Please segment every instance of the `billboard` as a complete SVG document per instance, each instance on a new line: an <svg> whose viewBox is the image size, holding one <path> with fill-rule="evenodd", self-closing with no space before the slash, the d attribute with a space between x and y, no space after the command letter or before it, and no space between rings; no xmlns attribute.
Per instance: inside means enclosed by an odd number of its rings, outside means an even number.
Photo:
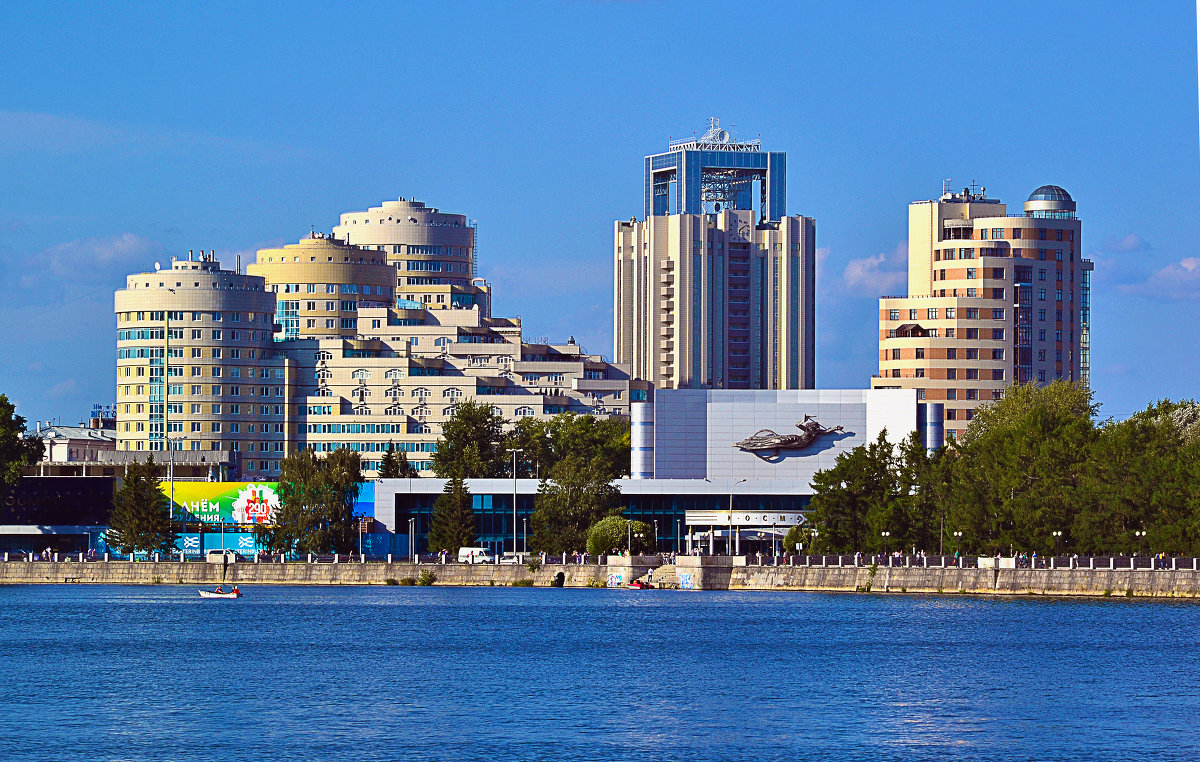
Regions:
<svg viewBox="0 0 1200 762"><path fill-rule="evenodd" d="M175 481L174 486L174 512L177 520L183 513L190 522L249 524L269 522L279 507L279 499L276 492L277 483L249 482L185 482ZM165 482L160 486L165 494L170 497L170 485Z"/></svg>

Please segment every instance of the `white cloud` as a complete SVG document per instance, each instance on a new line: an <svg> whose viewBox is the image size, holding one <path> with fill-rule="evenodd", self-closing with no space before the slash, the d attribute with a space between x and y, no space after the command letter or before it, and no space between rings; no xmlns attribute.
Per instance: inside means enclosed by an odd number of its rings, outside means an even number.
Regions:
<svg viewBox="0 0 1200 762"><path fill-rule="evenodd" d="M133 233L126 232L109 238L92 238L67 242L55 245L28 259L19 275L21 286L28 287L49 280L59 283L83 283L95 287L105 284L119 287L128 273L147 271L156 257L162 258L163 248L161 243Z"/></svg>
<svg viewBox="0 0 1200 762"><path fill-rule="evenodd" d="M901 242L890 252L881 252L874 256L850 260L843 272L843 282L847 289L865 296L881 296L899 294L904 290L907 276L907 242Z"/></svg>
<svg viewBox="0 0 1200 762"><path fill-rule="evenodd" d="M1104 251L1111 253L1129 253L1141 251L1148 251L1153 247L1144 239L1136 234L1130 233L1119 239L1108 239L1105 244Z"/></svg>
<svg viewBox="0 0 1200 762"><path fill-rule="evenodd" d="M1180 301L1200 300L1200 257L1188 257L1160 269L1151 274L1146 281L1136 284L1123 285L1118 288L1124 293L1136 294L1152 298Z"/></svg>

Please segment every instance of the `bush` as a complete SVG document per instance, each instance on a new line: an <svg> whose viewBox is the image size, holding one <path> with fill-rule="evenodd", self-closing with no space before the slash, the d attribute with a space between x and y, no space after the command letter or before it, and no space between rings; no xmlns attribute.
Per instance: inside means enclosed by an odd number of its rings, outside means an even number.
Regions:
<svg viewBox="0 0 1200 762"><path fill-rule="evenodd" d="M417 584L417 580L412 577L406 577L399 580L399 584L402 586L414 586Z"/></svg>
<svg viewBox="0 0 1200 762"><path fill-rule="evenodd" d="M511 583L511 586L516 587L534 587L534 580L531 578L523 578L515 581Z"/></svg>
<svg viewBox="0 0 1200 762"><path fill-rule="evenodd" d="M541 567L541 559L537 556L532 556L528 562L525 565L529 572L536 573Z"/></svg>
<svg viewBox="0 0 1200 762"><path fill-rule="evenodd" d="M610 553L613 549L626 550L629 537L632 535L633 544L632 555L650 551L654 543L653 528L645 522L628 520L622 516L616 515L604 518L592 525L587 534L587 551L594 556Z"/></svg>
<svg viewBox="0 0 1200 762"><path fill-rule="evenodd" d="M398 580L394 578L385 578L385 585L390 586L397 586L400 584Z"/></svg>
<svg viewBox="0 0 1200 762"><path fill-rule="evenodd" d="M436 580L436 575L427 569L422 571L416 581L416 584L420 586L432 586Z"/></svg>

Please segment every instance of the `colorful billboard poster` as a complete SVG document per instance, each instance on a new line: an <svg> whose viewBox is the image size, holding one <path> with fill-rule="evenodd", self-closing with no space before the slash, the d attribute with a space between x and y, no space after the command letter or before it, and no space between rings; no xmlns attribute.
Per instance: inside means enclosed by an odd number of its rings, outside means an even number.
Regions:
<svg viewBox="0 0 1200 762"><path fill-rule="evenodd" d="M174 486L175 514L178 520L181 512L185 514L188 521L194 522L243 524L268 523L279 506L279 501L276 491L277 483L248 482L185 482L175 481ZM164 482L161 487L165 495L170 496L170 484Z"/></svg>

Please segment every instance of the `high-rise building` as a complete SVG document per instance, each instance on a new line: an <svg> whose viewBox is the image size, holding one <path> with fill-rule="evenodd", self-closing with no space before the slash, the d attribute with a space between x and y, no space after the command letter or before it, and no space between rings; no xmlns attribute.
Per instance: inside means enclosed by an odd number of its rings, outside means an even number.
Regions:
<svg viewBox="0 0 1200 762"><path fill-rule="evenodd" d="M357 332L357 310L361 307L385 307L395 303L396 272L383 253L347 244L343 241L314 232L297 243L278 248L258 250L255 262L247 267L247 274L263 277L276 300L275 317L282 330L275 336L278 341L306 338L341 336L354 337Z"/></svg>
<svg viewBox="0 0 1200 762"><path fill-rule="evenodd" d="M759 141L737 142L713 120L703 137L669 143L668 152L645 157L645 219L615 222L614 342L616 362L630 365L633 377L651 380L658 388L812 389L815 379L815 223L812 218L785 215L785 154L761 152Z"/></svg>
<svg viewBox="0 0 1200 762"><path fill-rule="evenodd" d="M200 259L173 261L171 268L130 275L125 288L114 293L117 328L117 375L116 448L122 451L188 450L213 452L229 478L258 478L243 461L254 460L253 471L276 472L289 438L288 386L294 382L280 357L272 350L274 295L267 291L263 279L222 269L216 259L202 254Z"/></svg>
<svg viewBox="0 0 1200 762"><path fill-rule="evenodd" d="M365 211L340 214L340 224L332 229L332 235L345 243L386 253L387 261L396 267L397 283L403 293L406 286L456 285L469 286L475 275L476 227L465 215L442 212L416 200L399 199Z"/></svg>
<svg viewBox="0 0 1200 762"><path fill-rule="evenodd" d="M1024 215L1008 215L1004 203L986 197L986 189L944 193L936 200L914 202L909 206L908 295L882 297L879 307L879 374L872 379L872 388L916 388L918 399L944 403L946 439L959 437L981 403L1000 398L1008 385L1062 380L1089 383L1091 261L1081 258L1081 228L1071 196L1061 187L1048 185L1037 188L1024 204Z"/></svg>

